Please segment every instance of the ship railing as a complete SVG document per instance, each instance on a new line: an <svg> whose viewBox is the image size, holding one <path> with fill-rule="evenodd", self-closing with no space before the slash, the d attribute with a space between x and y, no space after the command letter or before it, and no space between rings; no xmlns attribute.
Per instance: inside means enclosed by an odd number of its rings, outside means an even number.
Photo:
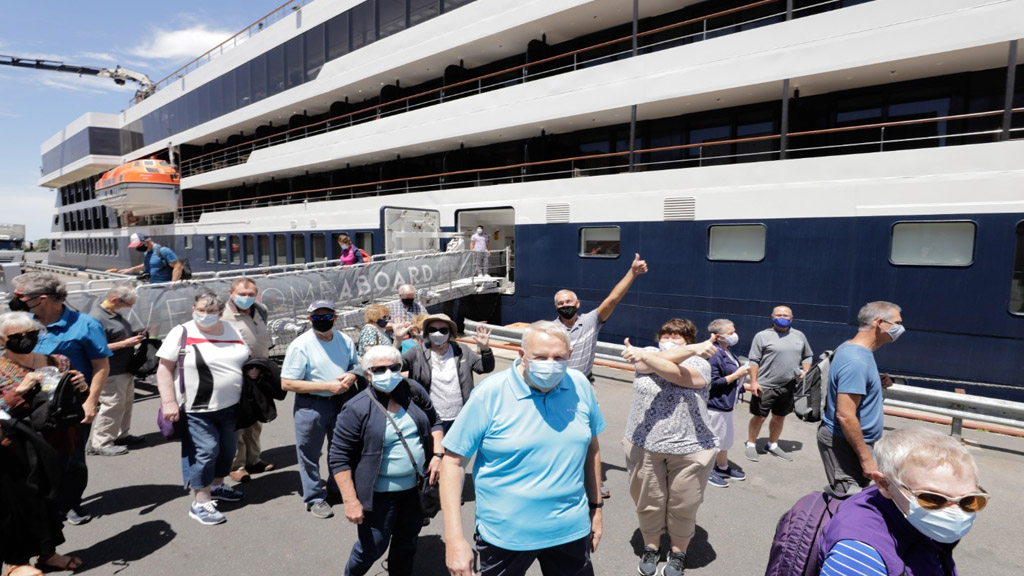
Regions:
<svg viewBox="0 0 1024 576"><path fill-rule="evenodd" d="M180 162L182 176L187 177L246 163L253 152L270 147L442 103L451 100L628 58L635 54L645 54L776 23L840 6L841 0L825 0L793 8L787 13L787 3L783 0L759 0L751 3L680 21L636 34L636 50L631 46L635 37L631 34L568 52L562 53L388 101L374 104L315 123L286 130L198 155ZM740 17L744 13L767 8L778 4L777 9L764 14L757 14L745 20L716 25L715 21Z"/></svg>
<svg viewBox="0 0 1024 576"><path fill-rule="evenodd" d="M181 67L155 83L151 89L143 95L138 95L131 100L129 104L136 104L146 97L172 84L181 78L242 44L271 25L311 2L313 0L290 0L258 19L242 30Z"/></svg>
<svg viewBox="0 0 1024 576"><path fill-rule="evenodd" d="M972 387L979 390L992 389L1003 389L1019 391L1019 387L968 381L892 374L894 384L884 392L884 406L891 409L933 414L950 419L950 434L960 439L966 421L971 427L984 429L986 424L1024 430L1024 403L1005 400L974 394L965 394L962 387L956 392L939 390L925 386L912 386L907 382L918 382L935 386L953 386ZM623 367L628 367L621 355L625 347L621 344L598 341L596 345L596 359ZM491 340L520 346L524 329L504 326L491 326ZM465 320L466 333L472 332L480 324L471 320ZM906 412L900 412L899 416L905 416Z"/></svg>
<svg viewBox="0 0 1024 576"><path fill-rule="evenodd" d="M196 204L179 208L178 222L197 222L203 213L310 202L335 200L564 178L593 176L647 170L694 167L745 162L778 160L784 155L788 158L803 158L827 156L839 153L863 153L972 144L1024 137L1024 126L1005 131L1001 126L1004 110L973 113L793 132L787 134L789 145L781 150L782 135L778 133L659 147L594 154L404 177L265 195L261 197ZM985 126L956 130L957 124L989 120ZM932 134L917 135L914 127L925 127L930 124L939 125ZM1024 107L1011 109L1012 114L1024 113Z"/></svg>

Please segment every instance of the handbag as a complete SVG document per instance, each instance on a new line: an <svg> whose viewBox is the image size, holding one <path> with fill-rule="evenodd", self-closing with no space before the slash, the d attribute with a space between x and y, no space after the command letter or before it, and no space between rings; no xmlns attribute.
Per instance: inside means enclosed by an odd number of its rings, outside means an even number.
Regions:
<svg viewBox="0 0 1024 576"><path fill-rule="evenodd" d="M182 325L183 329L179 349L177 366L179 390L183 400L179 407L179 416L177 421L173 422L167 421L163 416L162 406L158 409L157 422L159 430L164 438L170 440L181 439L185 434L187 429L186 424L185 406L184 399L185 395L184 372L184 365L185 347L187 336L187 329Z"/></svg>
<svg viewBox="0 0 1024 576"><path fill-rule="evenodd" d="M430 484L427 478L420 473L417 467L415 459L401 431L389 412L376 398L372 388L367 388L366 392L373 402L384 414L395 431L407 454L416 473L417 484L416 489L420 510L425 518L434 518L441 508L440 504L439 483Z"/></svg>
<svg viewBox="0 0 1024 576"><path fill-rule="evenodd" d="M32 401L30 419L32 426L36 431L43 432L66 428L81 423L85 416L83 405L84 399L84 394L78 391L73 383L73 375L69 372L65 372L54 389L52 396L40 390L35 395Z"/></svg>

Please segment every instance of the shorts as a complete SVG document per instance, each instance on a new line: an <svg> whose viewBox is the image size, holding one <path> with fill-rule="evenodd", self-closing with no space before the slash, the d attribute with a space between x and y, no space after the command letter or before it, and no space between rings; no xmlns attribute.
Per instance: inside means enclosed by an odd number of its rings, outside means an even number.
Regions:
<svg viewBox="0 0 1024 576"><path fill-rule="evenodd" d="M727 452L733 444L734 438L733 413L720 411L710 408L707 410L709 427L719 439L720 443L718 447L719 451Z"/></svg>
<svg viewBox="0 0 1024 576"><path fill-rule="evenodd" d="M794 393L796 381L794 380L784 385L776 387L762 387L759 397L752 395L750 405L750 414L763 418L768 416L769 412L777 416L785 416L791 413L794 408Z"/></svg>

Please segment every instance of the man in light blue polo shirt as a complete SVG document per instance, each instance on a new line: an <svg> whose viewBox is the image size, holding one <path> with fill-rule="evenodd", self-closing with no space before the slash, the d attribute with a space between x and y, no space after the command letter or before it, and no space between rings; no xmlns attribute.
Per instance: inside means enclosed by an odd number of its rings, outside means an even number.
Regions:
<svg viewBox="0 0 1024 576"><path fill-rule="evenodd" d="M600 458L597 436L606 426L588 379L579 371L566 369L572 352L567 331L555 321L534 322L525 330L520 358L509 369L489 377L476 387L443 442L446 451L441 470L441 499L444 516L447 566L453 576L471 576L473 555L461 525L460 500L467 459L476 454L473 471L476 494L476 539L482 575L522 576L537 559L545 576L594 575L590 554L597 548L602 532L602 501L599 490Z"/></svg>
<svg viewBox="0 0 1024 576"><path fill-rule="evenodd" d="M300 335L288 347L281 371L282 389L295 392L294 417L297 456L305 506L313 516L323 519L333 517L333 512L327 500L330 491L340 500L340 494L333 478L324 481L320 474L320 460L325 441L329 445L332 439L337 418L345 402L357 392L353 386L357 377L349 371L358 364L355 345L350 338L333 328L336 316L334 303L327 301L315 301L307 308L312 329Z"/></svg>

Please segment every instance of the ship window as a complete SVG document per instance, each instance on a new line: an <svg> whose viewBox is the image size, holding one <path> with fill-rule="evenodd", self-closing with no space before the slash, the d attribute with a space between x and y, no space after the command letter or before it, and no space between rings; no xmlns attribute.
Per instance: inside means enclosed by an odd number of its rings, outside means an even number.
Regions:
<svg viewBox="0 0 1024 576"><path fill-rule="evenodd" d="M304 73L303 40L302 36L298 36L285 43L286 87L291 88L300 85L304 82Z"/></svg>
<svg viewBox="0 0 1024 576"><path fill-rule="evenodd" d="M217 261L221 263L228 263L227 250L228 246L227 237L222 235L217 238L218 254Z"/></svg>
<svg viewBox="0 0 1024 576"><path fill-rule="evenodd" d="M301 234L293 234L291 238L292 242L293 263L297 264L306 263L305 237Z"/></svg>
<svg viewBox="0 0 1024 576"><path fill-rule="evenodd" d="M1024 314L1024 222L1017 223L1016 232L1016 245L1011 287L1009 307L1009 311L1014 314Z"/></svg>
<svg viewBox="0 0 1024 576"><path fill-rule="evenodd" d="M349 10L351 26L351 47L353 51L372 43L376 40L376 33L374 1L365 1Z"/></svg>
<svg viewBox="0 0 1024 576"><path fill-rule="evenodd" d="M260 235L258 238L260 265L265 266L271 265L271 253L269 235Z"/></svg>
<svg viewBox="0 0 1024 576"><path fill-rule="evenodd" d="M454 9L467 4L474 0L444 0L444 11L448 12Z"/></svg>
<svg viewBox="0 0 1024 576"><path fill-rule="evenodd" d="M380 23L379 37L382 38L395 34L405 29L406 25L406 0L377 0L379 21Z"/></svg>
<svg viewBox="0 0 1024 576"><path fill-rule="evenodd" d="M284 46L282 45L274 48L266 53L267 65L267 81L268 95L274 95L279 93L285 89L285 58Z"/></svg>
<svg viewBox="0 0 1024 576"><path fill-rule="evenodd" d="M327 41L327 61L333 60L348 53L349 51L349 13L345 12L333 18L326 23Z"/></svg>
<svg viewBox="0 0 1024 576"><path fill-rule="evenodd" d="M611 227L582 227L579 232L580 246L579 256L584 257L607 258L617 258L620 254L620 227L615 226Z"/></svg>
<svg viewBox="0 0 1024 576"><path fill-rule="evenodd" d="M354 240L356 247L361 249L371 256L374 254L373 249L372 232L357 232Z"/></svg>
<svg viewBox="0 0 1024 576"><path fill-rule="evenodd" d="M239 239L239 236L233 234L230 238L230 243L229 247L230 253L230 264L240 264L241 262Z"/></svg>
<svg viewBox="0 0 1024 576"><path fill-rule="evenodd" d="M326 238L324 233L315 233L310 235L310 239L312 255L312 261L315 262L327 260L326 245Z"/></svg>
<svg viewBox="0 0 1024 576"><path fill-rule="evenodd" d="M215 254L216 254L215 247L215 238L212 236L206 236L206 261L212 263L216 261Z"/></svg>
<svg viewBox="0 0 1024 576"><path fill-rule="evenodd" d="M709 227L708 244L708 260L759 262L765 259L766 237L766 226L759 224L754 225L717 225Z"/></svg>
<svg viewBox="0 0 1024 576"><path fill-rule="evenodd" d="M273 264L278 265L282 265L287 263L287 240L285 235L281 234L274 234L274 246L275 250Z"/></svg>
<svg viewBox="0 0 1024 576"><path fill-rule="evenodd" d="M970 266L973 261L976 225L973 221L955 221L933 222L902 222L892 225L890 262L895 265L949 266Z"/></svg>
<svg viewBox="0 0 1024 576"><path fill-rule="evenodd" d="M183 245L184 249L189 250L193 249L193 237L190 235L185 235L183 238Z"/></svg>
<svg viewBox="0 0 1024 576"><path fill-rule="evenodd" d="M248 266L255 266L255 257L253 241L253 237L248 235L243 237L243 241L244 263Z"/></svg>
<svg viewBox="0 0 1024 576"><path fill-rule="evenodd" d="M257 102L267 97L267 56L264 54L253 59L250 63L251 89L252 101Z"/></svg>
<svg viewBox="0 0 1024 576"><path fill-rule="evenodd" d="M410 26L414 26L426 20L436 17L438 13L438 6L439 4L437 0L409 0L409 18Z"/></svg>
<svg viewBox="0 0 1024 576"><path fill-rule="evenodd" d="M324 63L325 53L325 25L322 24L311 29L303 35L305 44L305 71L307 81L315 79Z"/></svg>
<svg viewBox="0 0 1024 576"><path fill-rule="evenodd" d="M233 75L235 86L235 97L236 103L233 109L239 109L249 104L252 92L250 80L250 68L251 64L247 63L240 66L234 70Z"/></svg>

